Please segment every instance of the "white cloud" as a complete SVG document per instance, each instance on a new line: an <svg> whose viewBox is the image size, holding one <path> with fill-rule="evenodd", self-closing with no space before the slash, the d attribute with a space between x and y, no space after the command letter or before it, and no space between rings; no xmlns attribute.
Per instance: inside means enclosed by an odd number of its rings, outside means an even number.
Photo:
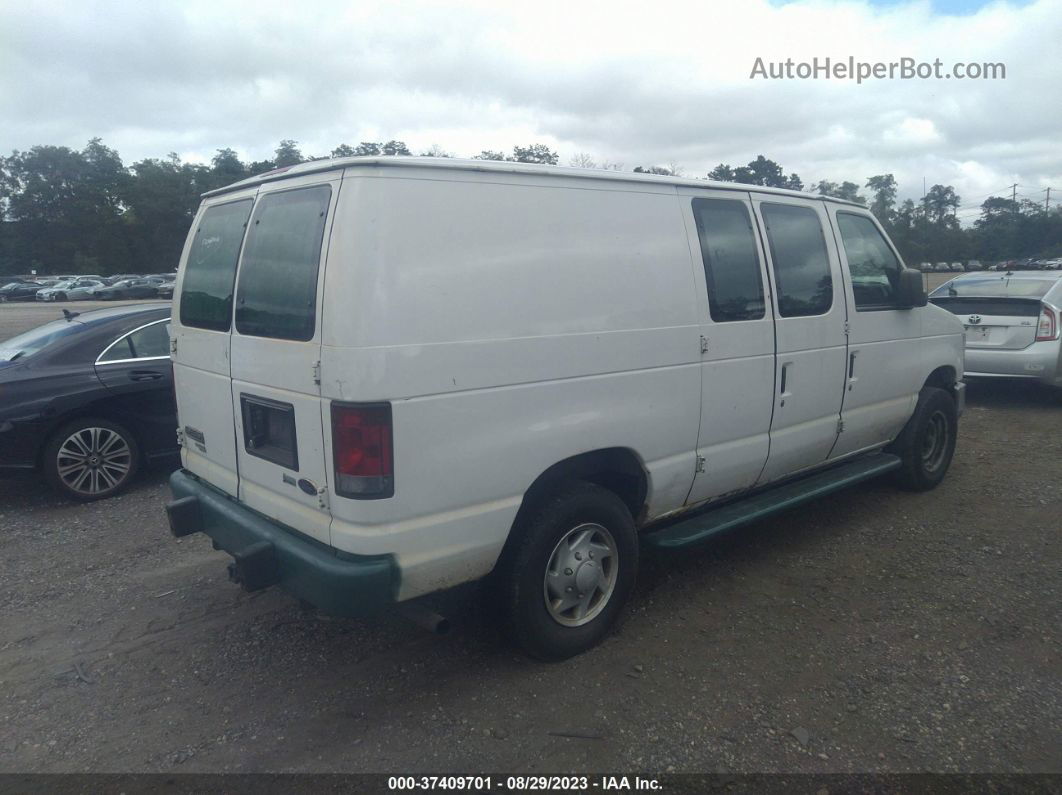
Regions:
<svg viewBox="0 0 1062 795"><path fill-rule="evenodd" d="M763 0L637 4L543 0L533 5L481 0L448 7L438 3L324 2L305 5L258 0L133 4L66 0L35 6L6 4L0 10L0 119L0 152L45 142L80 147L97 134L129 161L174 152L207 159L216 148L233 147L249 160L267 157L281 138L295 138L308 154L325 154L338 144L399 137L416 152L437 144L462 156L541 140L561 150L562 162L578 151L636 166L678 161L689 175L701 175L721 161L739 165L762 153L811 182L821 179L862 181L871 174L893 171L904 196L920 195L922 182L953 184L964 200L1013 182L1037 186L1062 183L1057 131L1062 128L1062 103L1053 100L1062 81L1062 60L1051 57L1062 22L1062 4L1049 0L1018 6L998 1L964 17L938 15L926 1L880 7L858 0L798 0L779 6ZM1007 80L766 81L748 79L756 56L768 61L834 59L1004 62Z"/></svg>

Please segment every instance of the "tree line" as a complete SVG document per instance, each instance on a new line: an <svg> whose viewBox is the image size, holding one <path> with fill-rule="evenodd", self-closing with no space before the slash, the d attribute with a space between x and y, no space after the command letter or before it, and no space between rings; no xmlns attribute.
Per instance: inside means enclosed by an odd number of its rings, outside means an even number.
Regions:
<svg viewBox="0 0 1062 795"><path fill-rule="evenodd" d="M281 140L270 159L244 163L232 148L219 149L208 164L185 162L173 152L165 158L148 158L126 166L117 152L95 137L81 150L44 144L0 158L0 273L80 273L159 272L175 269L189 226L203 193L255 175L323 157L304 156L295 140ZM952 186L933 185L921 200L897 202L897 182L892 174L871 175L862 183L820 180L807 186L795 172L787 174L778 163L761 155L744 166L719 165L704 176L708 179L800 190L847 199L868 206L886 228L908 263L977 259L992 261L1009 258L1057 256L1062 253L1062 210L1029 200L989 196L979 205L964 207ZM338 145L329 156L454 156L436 145L415 155L401 140ZM475 159L558 165L560 155L544 144L514 146L510 153L482 149ZM624 165L579 152L568 161L575 167L622 170ZM633 172L684 176L681 166L674 164L633 167ZM978 214L971 227L959 223L961 213Z"/></svg>

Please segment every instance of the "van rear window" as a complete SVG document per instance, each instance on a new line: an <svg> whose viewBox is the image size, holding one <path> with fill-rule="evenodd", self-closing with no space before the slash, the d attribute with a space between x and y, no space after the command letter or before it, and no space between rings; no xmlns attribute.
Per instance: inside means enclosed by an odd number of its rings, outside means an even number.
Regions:
<svg viewBox="0 0 1062 795"><path fill-rule="evenodd" d="M237 261L252 201L245 199L210 207L203 214L191 245L184 273L180 304L181 325L220 331L228 331L231 323L233 286Z"/></svg>
<svg viewBox="0 0 1062 795"><path fill-rule="evenodd" d="M1032 298L1041 299L1059 280L1051 278L1043 279L1021 277L1017 278L1002 274L1000 275L981 275L955 279L940 286L930 294L930 299L966 297Z"/></svg>
<svg viewBox="0 0 1062 795"><path fill-rule="evenodd" d="M268 194L259 199L252 218L238 281L235 316L237 332L246 335L302 341L312 339L314 332L318 272L326 218L331 195L330 185L320 185Z"/></svg>

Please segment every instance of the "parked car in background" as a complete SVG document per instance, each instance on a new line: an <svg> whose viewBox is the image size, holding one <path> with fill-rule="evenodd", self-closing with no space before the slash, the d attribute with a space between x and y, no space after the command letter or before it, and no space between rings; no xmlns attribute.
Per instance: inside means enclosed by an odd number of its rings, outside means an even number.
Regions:
<svg viewBox="0 0 1062 795"><path fill-rule="evenodd" d="M1060 339L1060 312L1062 308L1062 272L1018 271L1004 274L967 274L945 283L931 293L930 301L958 316L965 326L965 373L972 377L1000 377L1034 379L1053 386L1062 386L1062 343Z"/></svg>
<svg viewBox="0 0 1062 795"><path fill-rule="evenodd" d="M29 301L35 300L35 296L38 291L44 288L44 285L34 282L18 281L14 281L0 286L0 302Z"/></svg>
<svg viewBox="0 0 1062 795"><path fill-rule="evenodd" d="M0 343L0 473L39 472L62 495L85 502L111 496L126 488L143 464L176 453L176 412L173 395L168 332L170 305L156 303L75 313Z"/></svg>
<svg viewBox="0 0 1062 795"><path fill-rule="evenodd" d="M961 272L965 271L965 268L961 262L952 262L949 267L952 272Z"/></svg>
<svg viewBox="0 0 1062 795"><path fill-rule="evenodd" d="M36 294L36 300L49 302L56 301L69 301L90 300L94 297L93 290L104 286L103 282L97 279L82 279L61 282L53 286L39 290Z"/></svg>
<svg viewBox="0 0 1062 795"><path fill-rule="evenodd" d="M108 286L97 287L93 292L93 297L100 300L117 300L153 298L157 295L158 284L146 278L135 278L122 280Z"/></svg>
<svg viewBox="0 0 1062 795"><path fill-rule="evenodd" d="M169 282L165 282L159 285L157 289L157 297L161 299L172 299L175 288L175 282L171 281Z"/></svg>

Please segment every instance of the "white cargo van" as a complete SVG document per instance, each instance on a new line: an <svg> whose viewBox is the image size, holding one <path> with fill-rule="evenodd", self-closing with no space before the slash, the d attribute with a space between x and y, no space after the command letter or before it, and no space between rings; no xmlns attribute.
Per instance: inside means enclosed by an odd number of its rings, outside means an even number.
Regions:
<svg viewBox="0 0 1062 795"><path fill-rule="evenodd" d="M932 488L950 465L963 401L963 327L950 312L927 304L920 273L907 269L871 214L864 207L825 197L737 184L505 163L414 158L353 158L313 162L256 177L206 195L194 221L180 264L171 331L183 468L172 477L171 528L179 536L201 531L234 557L230 575L250 590L277 584L331 614L352 615L488 576L515 640L537 657L559 660L601 640L632 590L641 546L681 547L851 483L891 471L908 488Z"/></svg>

